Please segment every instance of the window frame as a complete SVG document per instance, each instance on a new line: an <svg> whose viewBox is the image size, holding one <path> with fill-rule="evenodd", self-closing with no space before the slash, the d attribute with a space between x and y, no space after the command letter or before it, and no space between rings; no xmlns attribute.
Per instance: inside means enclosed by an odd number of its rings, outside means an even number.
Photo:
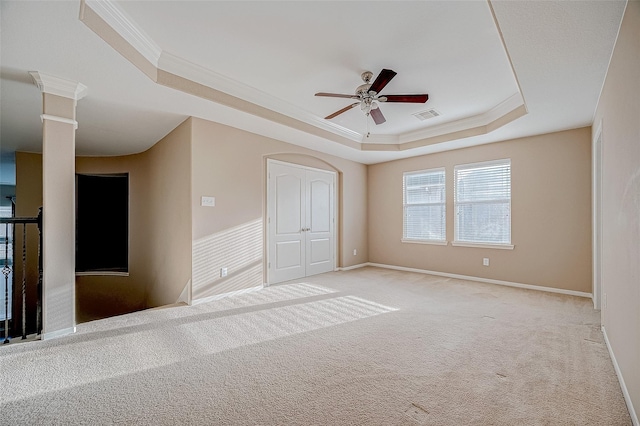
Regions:
<svg viewBox="0 0 640 426"><path fill-rule="evenodd" d="M402 188L403 198L403 222L402 237L401 241L404 243L427 244L438 245L447 245L447 199L446 195L447 191L446 174L446 167L439 167L435 168L403 172ZM433 239L413 238L406 235L407 229L406 224L407 206L433 206L436 205L441 205L443 209L443 215L444 221L443 228L444 232L443 239ZM440 202L416 203L407 203L407 187L406 180L408 176L433 174L436 173L443 173L443 200Z"/></svg>
<svg viewBox="0 0 640 426"><path fill-rule="evenodd" d="M454 216L454 239L451 246L488 248L513 250L515 246L512 243L512 191L511 158L504 158L495 160L455 165L454 167L453 180L454 190L453 194ZM483 204L500 203L508 204L509 208L509 242L471 241L459 240L459 217L458 206L461 204L469 204L474 205ZM509 198L507 202L502 199L485 200L473 202L458 202L458 172L461 170L466 170L507 164L509 167Z"/></svg>

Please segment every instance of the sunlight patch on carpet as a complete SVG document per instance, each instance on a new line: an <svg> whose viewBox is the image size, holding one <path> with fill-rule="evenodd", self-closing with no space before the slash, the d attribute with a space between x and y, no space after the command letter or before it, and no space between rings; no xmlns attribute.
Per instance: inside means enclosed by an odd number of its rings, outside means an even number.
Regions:
<svg viewBox="0 0 640 426"><path fill-rule="evenodd" d="M1 360L4 368L0 369L0 401L8 402L157 368L212 354L356 321L391 312L397 309L354 296L344 296L212 318L195 317L189 322L181 321L175 324L166 320L161 327L143 328L139 331L131 328L124 332L96 338L96 333L77 335L66 344L50 344L46 341L29 351L3 354ZM319 286L299 285L295 287L282 286L274 288L275 292L259 292L241 296L253 296L264 293L259 300L266 303L293 297L334 291ZM209 313L223 308L216 303L200 305L209 307ZM274 299L267 294L279 295ZM164 311L153 311L154 315Z"/></svg>
<svg viewBox="0 0 640 426"><path fill-rule="evenodd" d="M133 327L145 324L154 323L161 320L184 318L211 312L219 312L236 309L244 308L325 295L336 293L336 290L318 285L303 282L284 285L273 286L242 294L238 294L213 301L191 306L174 307L161 310L138 312L77 325L77 334L82 334L119 329L125 327Z"/></svg>
<svg viewBox="0 0 640 426"><path fill-rule="evenodd" d="M219 318L188 325L180 326L185 336L191 335L194 343L200 346L204 354L209 354L297 334L367 318L396 310L396 309L353 296L344 296L335 298L253 312L229 317Z"/></svg>

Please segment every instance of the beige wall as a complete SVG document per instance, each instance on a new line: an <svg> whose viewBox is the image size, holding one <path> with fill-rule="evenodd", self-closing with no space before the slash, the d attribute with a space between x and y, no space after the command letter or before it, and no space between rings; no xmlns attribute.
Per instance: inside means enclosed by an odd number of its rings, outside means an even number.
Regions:
<svg viewBox="0 0 640 426"><path fill-rule="evenodd" d="M146 258L147 247L145 242L148 231L145 226L147 198L146 191L147 182L146 161L142 154L114 157L76 157L76 172L80 174L95 173L100 174L129 173L129 276L80 276L76 278L76 297L77 321L82 322L139 310L145 308L145 291L147 279Z"/></svg>
<svg viewBox="0 0 640 426"><path fill-rule="evenodd" d="M140 154L121 157L76 157L76 173L129 173L130 187L130 225L129 276L81 276L76 278L76 322L82 322L139 310L145 308L146 266L145 254L146 250L145 240L147 232L145 228L146 180L145 162ZM42 154L18 153L16 155L16 216L33 216L37 214L38 207L42 205ZM34 254L37 250L37 240L30 241L29 251ZM37 282L37 262L28 269L29 273L34 275Z"/></svg>
<svg viewBox="0 0 640 426"><path fill-rule="evenodd" d="M602 124L603 158L602 197L602 294L606 296L606 304L602 303L602 319L610 344L623 377L637 417L640 409L640 100L640 1L629 1L625 13L595 117L593 129L595 138L598 127Z"/></svg>
<svg viewBox="0 0 640 426"><path fill-rule="evenodd" d="M369 167L369 258L370 262L540 286L591 293L591 263L590 128L574 130L497 143L373 165ZM504 158L511 158L512 188L512 243L516 248L507 250L402 243L403 227L403 197L402 188L403 172L440 167L446 167L447 227L447 239L450 243L454 238L453 169L456 165ZM482 266L483 257L490 258L490 267Z"/></svg>
<svg viewBox="0 0 640 426"><path fill-rule="evenodd" d="M192 173L193 245L193 297L197 299L220 293L261 285L264 281L263 264L263 214L265 206L265 188L266 158L273 158L314 167L338 171L339 201L338 266L350 266L366 262L368 258L367 249L367 171L364 165L204 120L193 119ZM201 196L214 196L216 207L200 207ZM220 267L229 267L229 275L224 279L219 278ZM352 256L353 248L358 250L357 256Z"/></svg>
<svg viewBox="0 0 640 426"><path fill-rule="evenodd" d="M145 224L148 230L146 245L148 252L147 307L159 306L187 300L185 296L191 281L191 199L191 119L188 119L170 133L145 153L148 173L146 177L148 204L146 208Z"/></svg>
<svg viewBox="0 0 640 426"><path fill-rule="evenodd" d="M186 121L146 152L134 155L114 157L76 157L76 173L129 173L130 196L129 229L129 276L81 276L76 278L76 321L82 322L177 302L189 282L191 274L190 155L190 122ZM21 216L35 216L42 203L42 158L40 154L16 153L16 215ZM37 249L37 240L30 241L32 251ZM37 270L37 265L32 270L34 275Z"/></svg>
<svg viewBox="0 0 640 426"><path fill-rule="evenodd" d="M129 277L95 276L77 277L78 309L79 321L108 316L177 302L190 281L191 273L190 160L191 125L188 119L149 149L141 154L119 157L77 157L77 173L129 173L130 185L130 232Z"/></svg>

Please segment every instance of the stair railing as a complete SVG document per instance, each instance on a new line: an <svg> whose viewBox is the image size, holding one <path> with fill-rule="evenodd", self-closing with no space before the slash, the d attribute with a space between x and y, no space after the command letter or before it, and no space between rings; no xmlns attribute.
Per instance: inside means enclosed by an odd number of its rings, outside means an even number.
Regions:
<svg viewBox="0 0 640 426"><path fill-rule="evenodd" d="M0 226L4 223L5 230L4 253L4 265L1 272L4 276L4 310L5 314L4 323L4 343L10 343L9 322L9 309L13 310L13 304L9 300L9 287L14 283L9 283L9 276L14 272L15 258L10 264L9 259L9 240L12 239L11 243L12 247L15 240L15 235L16 225L22 225L22 264L21 297L22 313L21 317L22 321L21 328L22 340L27 338L27 237L27 225L36 223L39 235L38 250L38 273L37 292L36 315L36 334L40 335L42 330L42 209L40 207L38 217L25 217L19 218L15 217L5 218L0 218ZM15 297L15 292L16 288L14 287L13 297Z"/></svg>

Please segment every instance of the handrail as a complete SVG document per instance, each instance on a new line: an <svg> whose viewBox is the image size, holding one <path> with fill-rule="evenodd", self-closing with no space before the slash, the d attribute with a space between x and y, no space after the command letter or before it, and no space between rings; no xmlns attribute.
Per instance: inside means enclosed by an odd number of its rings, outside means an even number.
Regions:
<svg viewBox="0 0 640 426"><path fill-rule="evenodd" d="M25 217L21 218L17 217L4 217L0 218L0 224L3 223L13 224L32 223L39 223L39 218L37 217Z"/></svg>

